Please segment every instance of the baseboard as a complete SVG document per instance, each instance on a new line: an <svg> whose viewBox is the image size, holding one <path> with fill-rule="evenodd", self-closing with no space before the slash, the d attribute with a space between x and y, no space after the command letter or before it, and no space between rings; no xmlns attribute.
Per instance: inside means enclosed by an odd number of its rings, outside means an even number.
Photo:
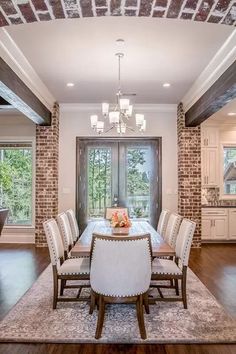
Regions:
<svg viewBox="0 0 236 354"><path fill-rule="evenodd" d="M0 243L23 243L34 244L35 242L35 232L34 228L5 228L2 233L0 237Z"/></svg>

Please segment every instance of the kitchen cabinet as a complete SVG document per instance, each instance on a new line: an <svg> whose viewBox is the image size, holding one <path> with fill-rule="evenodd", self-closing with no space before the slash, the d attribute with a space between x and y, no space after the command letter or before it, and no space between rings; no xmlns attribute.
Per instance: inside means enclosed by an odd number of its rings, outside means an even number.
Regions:
<svg viewBox="0 0 236 354"><path fill-rule="evenodd" d="M201 156L202 176L202 187L215 187L219 186L219 157L218 148L202 148L201 152Z"/></svg>
<svg viewBox="0 0 236 354"><path fill-rule="evenodd" d="M236 208L234 209L230 209L229 212L229 240L236 240Z"/></svg>
<svg viewBox="0 0 236 354"><path fill-rule="evenodd" d="M229 238L228 231L228 211L227 209L215 208L217 209L212 208L206 209L208 208L204 208L202 211L202 240L209 240L213 241L226 240Z"/></svg>
<svg viewBox="0 0 236 354"><path fill-rule="evenodd" d="M206 126L202 126L201 133L201 141L202 147L207 147L218 148L219 144L219 131L217 127Z"/></svg>

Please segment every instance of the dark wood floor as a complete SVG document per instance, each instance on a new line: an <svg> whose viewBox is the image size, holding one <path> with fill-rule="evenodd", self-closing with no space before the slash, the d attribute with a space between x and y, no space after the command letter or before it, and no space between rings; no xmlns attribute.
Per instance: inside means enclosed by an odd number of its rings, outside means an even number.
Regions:
<svg viewBox="0 0 236 354"><path fill-rule="evenodd" d="M31 286L40 274L46 267L49 263L49 258L48 251L43 248L34 249L36 247L29 245L6 245L0 244L0 318L2 319L5 315ZM133 354L236 354L236 345L146 345L115 345L83 344L79 345L69 344L18 344L2 343L0 346L0 354L77 354L116 354L120 353ZM222 245L219 244L215 245L205 245L200 249L191 250L190 267L224 307L229 314L236 316L236 244L228 244Z"/></svg>

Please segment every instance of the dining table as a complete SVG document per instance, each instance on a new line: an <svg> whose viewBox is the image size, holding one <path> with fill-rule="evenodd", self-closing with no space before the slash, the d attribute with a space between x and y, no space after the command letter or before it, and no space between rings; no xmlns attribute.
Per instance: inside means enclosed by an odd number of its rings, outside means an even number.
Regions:
<svg viewBox="0 0 236 354"><path fill-rule="evenodd" d="M164 256L175 256L175 251L163 238L150 224L147 220L133 220L130 229L129 227L129 232L126 236L149 234L151 239L153 257ZM71 256L76 257L90 257L90 252L93 233L95 233L112 236L116 236L118 235L113 235L109 220L103 220L89 221L88 224L77 242L71 250ZM122 235L121 237L126 237Z"/></svg>

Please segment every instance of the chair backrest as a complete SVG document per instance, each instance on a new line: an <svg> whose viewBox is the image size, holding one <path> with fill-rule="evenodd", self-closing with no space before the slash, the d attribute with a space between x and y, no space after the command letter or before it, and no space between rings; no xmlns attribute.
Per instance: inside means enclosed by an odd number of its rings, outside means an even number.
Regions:
<svg viewBox="0 0 236 354"><path fill-rule="evenodd" d="M182 218L181 216L175 213L171 213L169 217L166 229L164 238L167 243L172 247L174 248L175 246L178 233Z"/></svg>
<svg viewBox="0 0 236 354"><path fill-rule="evenodd" d="M98 294L116 297L120 297L133 296L145 293L149 289L151 277L151 270L152 252L151 247L150 234L128 237L123 237L105 236L97 234L93 234L91 254L91 258L90 281L92 289Z"/></svg>
<svg viewBox="0 0 236 354"><path fill-rule="evenodd" d="M68 209L66 212L67 217L68 217L72 233L72 236L75 243L79 237L79 229L77 221L75 215L74 211L72 209Z"/></svg>
<svg viewBox="0 0 236 354"><path fill-rule="evenodd" d="M57 223L55 219L49 219L43 223L43 225L46 236L49 249L50 256L52 265L57 265L58 261L60 258L64 258L64 250L62 241L59 229Z"/></svg>
<svg viewBox="0 0 236 354"><path fill-rule="evenodd" d="M128 208L122 207L107 207L105 213L105 219L107 220L111 220L113 213L117 212L123 214L124 212L127 216L128 214Z"/></svg>
<svg viewBox="0 0 236 354"><path fill-rule="evenodd" d="M73 245L74 242L73 241L72 233L68 217L67 217L66 213L62 212L63 213L58 214L57 219L58 224L61 234L64 246L65 251L69 251Z"/></svg>
<svg viewBox="0 0 236 354"><path fill-rule="evenodd" d="M196 227L196 223L191 221L192 220L184 219L183 220L180 226L176 242L176 246L175 249L176 255L181 261L183 266L188 266L189 257L191 245L194 233Z"/></svg>
<svg viewBox="0 0 236 354"><path fill-rule="evenodd" d="M164 238L167 225L170 214L170 211L166 209L163 209L161 213L159 219L157 228L157 232Z"/></svg>

